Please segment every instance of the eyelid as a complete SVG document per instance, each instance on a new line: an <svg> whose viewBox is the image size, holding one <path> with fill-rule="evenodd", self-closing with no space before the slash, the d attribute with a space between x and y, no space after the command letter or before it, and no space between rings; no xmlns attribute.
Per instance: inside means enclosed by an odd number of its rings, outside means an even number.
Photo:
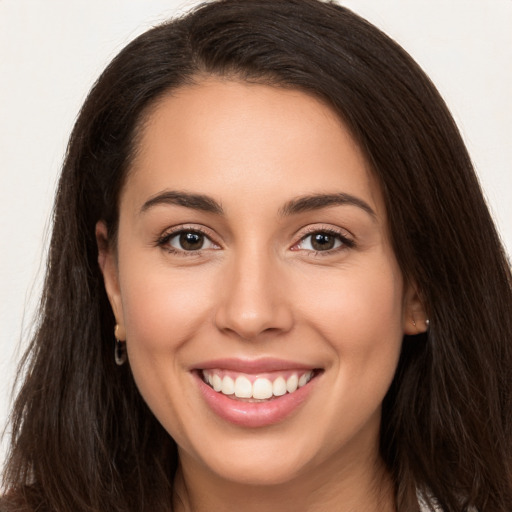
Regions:
<svg viewBox="0 0 512 512"><path fill-rule="evenodd" d="M323 251L306 250L309 252L313 252L320 255L326 255L334 253L341 250L345 250L357 246L353 236L345 229L328 225L311 225L303 229L299 234L299 239L295 242L291 248L291 250L305 250L296 247L300 244L308 237L316 233L326 233L337 237L341 242L341 246Z"/></svg>
<svg viewBox="0 0 512 512"><path fill-rule="evenodd" d="M160 235L159 235L155 241L155 245L164 249L171 253L186 256L198 256L202 251L209 250L216 250L221 249L221 245L215 240L210 231L203 226L191 224L182 224L167 229ZM199 233L209 240L216 247L214 248L201 249L190 251L182 250L169 245L170 240L184 232L187 233Z"/></svg>
<svg viewBox="0 0 512 512"><path fill-rule="evenodd" d="M217 250L222 248L221 244L216 241L216 237L212 235L209 229L201 225L187 224L182 224L166 229L155 241L155 245L160 247L171 253L186 256L195 256L200 255L202 251ZM300 230L298 236L297 240L290 249L294 251L303 250L313 254L326 255L352 248L356 245L353 235L349 233L346 229L329 225L310 225ZM209 240L216 247L203 249L192 250L188 251L170 246L169 241L173 238L184 232L195 233L199 233ZM313 249L303 249L298 246L308 237L316 233L326 233L336 237L341 243L341 245L324 251L316 251Z"/></svg>

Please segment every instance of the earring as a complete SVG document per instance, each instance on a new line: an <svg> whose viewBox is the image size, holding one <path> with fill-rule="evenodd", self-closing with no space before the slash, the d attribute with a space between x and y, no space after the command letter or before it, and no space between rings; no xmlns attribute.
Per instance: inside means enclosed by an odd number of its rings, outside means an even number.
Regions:
<svg viewBox="0 0 512 512"><path fill-rule="evenodd" d="M119 327L116 323L115 330L115 352L114 350L115 361L118 366L122 366L127 360L127 355L125 343L118 339L118 333Z"/></svg>
<svg viewBox="0 0 512 512"><path fill-rule="evenodd" d="M425 320L425 321L427 329L428 329L430 324L430 320L428 319Z"/></svg>

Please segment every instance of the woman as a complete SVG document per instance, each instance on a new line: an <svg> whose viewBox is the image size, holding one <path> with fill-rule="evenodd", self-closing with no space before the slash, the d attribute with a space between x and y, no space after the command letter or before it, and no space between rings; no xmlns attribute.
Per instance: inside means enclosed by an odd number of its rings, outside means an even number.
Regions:
<svg viewBox="0 0 512 512"><path fill-rule="evenodd" d="M5 510L301 510L365 511L472 510L506 512L512 505L511 438L512 296L510 271L460 135L441 98L422 71L403 50L374 27L342 7L313 0L217 1L141 35L115 58L92 89L72 133L56 199L53 233L39 327L26 358L27 374L14 408L12 450L5 473Z"/></svg>

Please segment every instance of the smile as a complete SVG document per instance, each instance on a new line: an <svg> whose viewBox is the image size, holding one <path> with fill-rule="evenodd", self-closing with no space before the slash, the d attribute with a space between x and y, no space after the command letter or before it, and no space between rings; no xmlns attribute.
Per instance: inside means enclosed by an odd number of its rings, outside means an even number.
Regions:
<svg viewBox="0 0 512 512"><path fill-rule="evenodd" d="M267 427L286 420L298 413L311 396L324 370L287 361L271 359L252 361L236 359L225 359L202 363L196 367L192 372L205 404L219 419L240 427L249 428Z"/></svg>
<svg viewBox="0 0 512 512"><path fill-rule="evenodd" d="M304 386L314 377L314 370L304 371L293 371L273 372L273 374L261 375L245 374L218 369L202 370L202 377L204 382L217 392L235 399L258 400L266 400L276 397L280 397L286 394L291 394Z"/></svg>

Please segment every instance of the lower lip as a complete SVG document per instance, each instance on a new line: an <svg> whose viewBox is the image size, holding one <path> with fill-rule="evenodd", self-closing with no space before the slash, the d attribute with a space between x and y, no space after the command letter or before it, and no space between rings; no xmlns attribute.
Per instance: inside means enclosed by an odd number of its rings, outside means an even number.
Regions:
<svg viewBox="0 0 512 512"><path fill-rule="evenodd" d="M292 393L288 393L265 402L246 402L233 399L219 392L214 391L210 386L206 384L198 374L195 374L201 393L210 408L221 418L231 423L244 427L253 428L269 426L280 422L299 409L311 392L318 378L314 378L305 385Z"/></svg>

